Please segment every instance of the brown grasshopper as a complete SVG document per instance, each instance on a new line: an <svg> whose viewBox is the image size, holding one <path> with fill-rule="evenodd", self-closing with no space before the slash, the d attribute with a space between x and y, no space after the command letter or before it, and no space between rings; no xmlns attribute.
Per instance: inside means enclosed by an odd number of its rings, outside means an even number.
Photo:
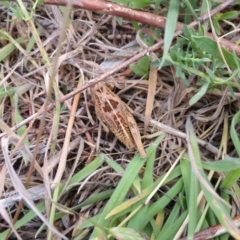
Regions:
<svg viewBox="0 0 240 240"><path fill-rule="evenodd" d="M99 82L95 86L90 89L94 104L96 114L99 120L105 128L109 129L127 148L131 149L135 149L137 148L142 158L146 157L146 153L141 140L140 133L135 120L132 115L125 103L120 99L118 95L114 94L104 83Z"/></svg>

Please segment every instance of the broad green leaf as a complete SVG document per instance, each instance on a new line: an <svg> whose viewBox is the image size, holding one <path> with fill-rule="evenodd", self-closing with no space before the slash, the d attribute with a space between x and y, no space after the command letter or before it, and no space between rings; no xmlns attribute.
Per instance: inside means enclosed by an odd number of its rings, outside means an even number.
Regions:
<svg viewBox="0 0 240 240"><path fill-rule="evenodd" d="M205 37L193 36L192 38L194 42L198 45L201 50L206 52L210 54L215 58L223 62L223 60L218 48L217 42L207 37ZM233 68L236 69L239 64L240 60L238 57L237 61L239 63L236 63L236 61L232 53L228 51L224 48L222 48L222 51L228 65Z"/></svg>

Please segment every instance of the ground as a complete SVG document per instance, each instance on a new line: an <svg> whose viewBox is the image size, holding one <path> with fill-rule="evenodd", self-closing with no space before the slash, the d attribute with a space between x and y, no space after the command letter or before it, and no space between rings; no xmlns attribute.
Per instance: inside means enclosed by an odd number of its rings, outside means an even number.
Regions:
<svg viewBox="0 0 240 240"><path fill-rule="evenodd" d="M235 236L234 221L226 222L231 217L238 217L239 191L238 179L239 159L238 139L239 131L239 58L232 52L219 54L219 48L215 40L204 38L202 29L194 30L185 30L180 37L173 39L163 66L159 68L164 50L164 46L116 72L114 70L133 56L159 41L164 35L164 29L150 30L150 26L139 23L138 28L128 20L102 13L93 12L82 9L72 9L51 5L38 4L34 10L31 2L20 8L15 2L3 2L0 6L1 117L0 125L1 132L0 178L4 180L0 186L1 193L0 206L0 239L7 237L11 224L17 222L16 230L22 239L34 239L37 233L37 239L53 239L60 232L70 239L85 239L110 236L125 239L129 236L139 239L149 239L151 235L158 239L171 239L185 235L188 224L183 221L189 213L188 233L198 232L219 223L226 227L231 235ZM95 81L110 70L115 72L102 81L112 93L117 95L135 119L142 142L148 156L142 159L138 153L140 148L129 149L101 124L93 99ZM219 15L212 20L219 36L235 28L239 28L234 10L237 5L231 5L219 14L227 13L234 17L225 19ZM172 7L167 4L159 6L159 14L166 16ZM197 228L192 220L200 221L199 215L203 215L203 224ZM208 21L203 28L213 35L213 29ZM234 42L239 35L234 31L227 41ZM37 232L43 223L49 224L47 229ZM182 22L186 20L180 13L177 21ZM153 7L149 6L144 12L153 12ZM78 94L74 93L85 86L89 86ZM9 239L15 239L14 233L9 234ZM202 199L197 208L197 196ZM217 214L220 210L224 213L224 217ZM201 197L201 189L205 195ZM30 195L25 189L31 190ZM116 121L116 114L112 116ZM9 196L13 196L12 203ZM175 228L169 231L174 224ZM211 44L211 49L206 48ZM226 205L231 207L226 210Z"/></svg>

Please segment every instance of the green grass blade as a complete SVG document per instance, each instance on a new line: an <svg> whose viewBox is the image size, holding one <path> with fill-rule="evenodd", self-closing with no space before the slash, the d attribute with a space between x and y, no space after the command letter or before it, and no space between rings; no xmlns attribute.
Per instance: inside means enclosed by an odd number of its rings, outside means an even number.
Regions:
<svg viewBox="0 0 240 240"><path fill-rule="evenodd" d="M227 173L221 184L221 188L227 188L231 187L238 181L240 174L240 169L236 169L238 170L233 170Z"/></svg>
<svg viewBox="0 0 240 240"><path fill-rule="evenodd" d="M226 209L226 204L219 196L214 190L211 184L207 178L204 172L201 164L201 160L200 153L193 127L190 121L190 117L189 119L188 117L186 125L188 137L188 147L189 155L191 162L192 168L197 177L199 181L205 197L210 207L220 222L227 230L231 235L237 239L240 239L237 227L234 224L227 210Z"/></svg>
<svg viewBox="0 0 240 240"><path fill-rule="evenodd" d="M188 0L184 0L185 5L187 6L185 19L188 18L189 18L189 21L185 22L185 24L186 24L190 23L190 19L192 22L192 17L193 15L195 19L199 19L198 18L197 14L196 14L194 9L192 5L194 5L194 7L196 7L196 3L194 4L192 0L191 2Z"/></svg>
<svg viewBox="0 0 240 240"><path fill-rule="evenodd" d="M98 220L97 224L101 226L108 227L109 227L110 219L105 219L108 213L115 207L122 203L133 182L139 171L142 167L145 162L145 159L141 159L138 154L137 156L133 158L133 159L128 166L123 176L114 192L112 196L106 205ZM94 231L91 237L92 237L96 236L96 232L94 229Z"/></svg>
<svg viewBox="0 0 240 240"><path fill-rule="evenodd" d="M143 214L142 212L144 212L146 210L146 206L142 209L139 211L139 213L134 216L129 224L129 226L135 227L133 228L138 231L142 231L145 226L147 225L150 220L169 204L172 200L182 189L183 183L182 179L179 179L176 184L163 196L150 206L148 207L146 213ZM145 216L143 217L139 218L141 217L139 216Z"/></svg>
<svg viewBox="0 0 240 240"><path fill-rule="evenodd" d="M161 233L157 236L156 240L170 240L174 239L174 237L177 232L183 223L188 214L188 213L186 210L185 213L184 211L170 227L165 230L160 232Z"/></svg>
<svg viewBox="0 0 240 240"><path fill-rule="evenodd" d="M12 53L16 48L16 46L12 43L8 43L7 45L1 48L0 49L0 62L2 61ZM15 41L20 44L25 40L25 37L20 37L15 40Z"/></svg>
<svg viewBox="0 0 240 240"><path fill-rule="evenodd" d="M108 230L111 235L116 239L133 240L144 240L145 238L139 233L133 230L134 229L119 227L113 227L115 228L111 228Z"/></svg>
<svg viewBox="0 0 240 240"><path fill-rule="evenodd" d="M102 155L101 155L96 158L89 164L86 166L72 177L68 184L67 190L65 191L68 191L74 186L80 182L85 178L95 171L95 170L103 164L104 160L104 156Z"/></svg>
<svg viewBox="0 0 240 240"><path fill-rule="evenodd" d="M197 201L199 190L198 192L199 187L197 178L194 172L194 171L191 170L189 173L190 177L190 191L189 206L189 210L188 208L189 213L189 217L188 232L188 239L193 239L194 234L197 223L198 209L197 205Z"/></svg>
<svg viewBox="0 0 240 240"><path fill-rule="evenodd" d="M152 174L155 160L156 152L156 147L154 152L153 150L152 152L148 157L148 159L145 170L142 182L142 189L145 189L153 183L153 176ZM164 134L158 138L158 141L159 142L155 143L159 145L164 139L166 135Z"/></svg>
<svg viewBox="0 0 240 240"><path fill-rule="evenodd" d="M22 122L24 120L20 113L18 104L19 105L18 101L19 103L19 98L17 94L14 94L12 100L13 100L14 108L14 117L15 123L13 124L18 124ZM18 129L17 132L18 136L23 136L23 135L25 132L27 128L26 125L24 125ZM28 148L29 146L29 141L27 137L26 137L24 141L24 143Z"/></svg>
<svg viewBox="0 0 240 240"><path fill-rule="evenodd" d="M193 105L201 99L206 93L209 87L210 83L210 81L206 81L201 87L198 91L189 101L189 105L191 106Z"/></svg>
<svg viewBox="0 0 240 240"><path fill-rule="evenodd" d="M230 159L233 164L231 165L236 167L231 171L229 171L223 181L222 180L221 188L227 188L233 186L238 180L240 176L240 171L238 163L240 163L240 161L235 159ZM234 145L239 157L240 157L240 147L239 149L240 143L238 133L235 128L235 127L240 121L240 111L234 115L234 116L232 120L230 131L230 134ZM229 164L231 164L230 161Z"/></svg>
<svg viewBox="0 0 240 240"><path fill-rule="evenodd" d="M221 172L223 172L235 170L240 168L240 159L238 158L227 158L222 160L211 162L202 162L202 164L203 168L207 170L211 170Z"/></svg>
<svg viewBox="0 0 240 240"><path fill-rule="evenodd" d="M120 165L115 161L112 159L108 157L106 157L105 161L115 172L120 173L124 173L125 170L123 169L121 165Z"/></svg>
<svg viewBox="0 0 240 240"><path fill-rule="evenodd" d="M190 183L189 178L191 170L191 166L189 162L187 154L184 154L184 155L180 161L180 166L182 174L182 178L184 183L184 189L186 196L187 205L189 206L190 192Z"/></svg>
<svg viewBox="0 0 240 240"><path fill-rule="evenodd" d="M171 210L169 215L161 230L160 229L158 234L163 233L173 226L174 223L178 218L180 214L181 206L179 199L174 205L173 209Z"/></svg>
<svg viewBox="0 0 240 240"><path fill-rule="evenodd" d="M161 62L159 67L160 69L163 65L165 61L173 39L176 27L178 17L179 9L179 5L180 1L172 0L170 2L167 18L165 30L164 41L164 51Z"/></svg>
<svg viewBox="0 0 240 240"><path fill-rule="evenodd" d="M240 143L238 135L238 133L235 128L236 124L240 122L240 111L238 111L234 116L232 120L230 132L231 137L234 145L239 157L240 157Z"/></svg>
<svg viewBox="0 0 240 240"><path fill-rule="evenodd" d="M146 199L149 195L158 185L163 179L164 178L166 174L165 174L160 177L150 186L144 190L143 189L142 193L118 206L108 213L107 217L115 216L114 215L119 213L120 212L124 211L124 213L126 213L125 210L128 209L128 211L131 211L133 205L139 203L137 206L139 206L139 204L146 200ZM164 184L165 184L180 176L181 174L181 172L179 166L177 166L170 174L164 182Z"/></svg>

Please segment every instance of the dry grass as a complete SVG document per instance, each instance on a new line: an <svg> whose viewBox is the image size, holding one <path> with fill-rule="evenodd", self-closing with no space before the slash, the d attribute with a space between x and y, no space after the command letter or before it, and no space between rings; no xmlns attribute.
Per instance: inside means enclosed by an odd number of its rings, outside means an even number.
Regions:
<svg viewBox="0 0 240 240"><path fill-rule="evenodd" d="M45 203L45 218L69 239L73 233L78 235L77 228L83 220L99 214L122 177L123 173L113 168L113 163L103 161L101 154L98 163L95 159L101 152L125 169L136 152L126 149L111 133L106 134L100 126L95 114L89 90L84 91L76 98L61 102L63 96L106 71L107 60L113 61L109 67L114 67L114 61L127 59L128 50L122 50L122 56L117 58L112 54L134 39L136 33L132 26L126 22L123 27L116 28L120 35L113 38L110 34L116 23L116 18L82 10L73 10L66 22L64 9L54 6L37 6L33 22L39 35L40 45L32 35L33 31L30 24L11 16L8 8L0 4L0 29L8 34L14 39L20 38L20 45L13 41L14 50L1 59L1 112L2 146L0 155L1 203L7 210L10 223L20 207L20 213L16 220L20 220L27 212L28 206L19 203L19 194L25 203L31 198L42 210ZM187 145L186 124L187 118L191 116L191 122L199 142L201 156L202 160L218 160L226 156L239 157L228 133L229 125L233 117L239 109L239 91L235 93L235 100L224 87L220 87L218 92L214 91L206 93L195 105L189 107L189 100L196 94L198 77L194 76L188 78L191 87L187 87L181 79L174 76L176 70L173 66L163 68L157 72L152 82L136 76L127 68L105 80L109 83L113 83L122 100L128 104L135 114L145 148L151 146L155 139L165 131L166 135L157 148L152 173L153 180L167 172ZM39 218L29 219L17 231L22 239L33 239L43 223ZM0 217L0 233L9 230L9 224L5 218ZM175 180L165 185L159 193L160 197L175 184ZM10 41L0 37L0 52L9 45ZM36 238L40 239L52 238L44 228ZM239 201L236 196L231 204L237 216ZM7 161L12 166L18 178L4 168ZM147 107L149 123L144 134L144 118ZM129 194L129 198L136 196L138 182ZM28 189L33 189L34 193L29 194L21 190L22 186L20 182ZM170 213L175 197L165 210L167 216ZM91 197L103 192L105 195L91 202ZM62 218L54 221L55 212L64 213ZM21 127L12 131L10 128L23 122L27 119ZM94 162L93 170L86 171L86 166ZM32 174L28 160L34 161ZM213 176L212 182L216 182L219 177L217 173ZM145 167L141 167L139 175L142 178ZM58 190L51 188L61 183L63 183ZM86 240L92 230L87 227ZM148 92L152 94L155 90L155 97L148 96ZM9 198L12 195L16 197L11 203ZM89 200L89 204L81 205L85 200ZM15 239L14 234L8 239ZM149 84L153 90L149 92ZM82 170L83 175L77 175ZM68 189L63 191L64 185Z"/></svg>

